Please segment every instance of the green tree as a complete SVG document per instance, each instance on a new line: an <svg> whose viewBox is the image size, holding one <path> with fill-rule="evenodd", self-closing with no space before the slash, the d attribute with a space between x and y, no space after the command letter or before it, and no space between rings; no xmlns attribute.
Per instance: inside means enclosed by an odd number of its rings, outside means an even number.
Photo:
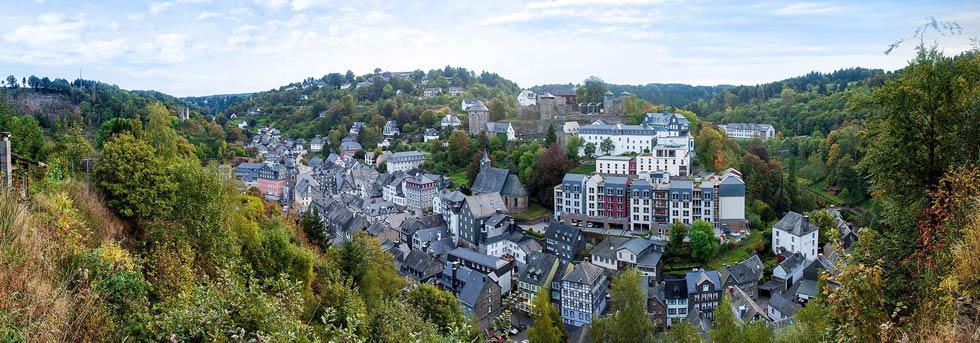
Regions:
<svg viewBox="0 0 980 343"><path fill-rule="evenodd" d="M7 87L10 88L15 89L19 88L19 86L18 81L16 77L12 75L9 75L6 80L7 80Z"/></svg>
<svg viewBox="0 0 980 343"><path fill-rule="evenodd" d="M470 161L472 151L471 150L471 144L469 135L465 132L461 130L456 130L450 135L448 146L449 162L453 165L459 167Z"/></svg>
<svg viewBox="0 0 980 343"><path fill-rule="evenodd" d="M495 98L490 101L489 106L490 120L495 121L500 121L506 118L507 114L507 108L503 101L499 98Z"/></svg>
<svg viewBox="0 0 980 343"><path fill-rule="evenodd" d="M605 154L610 154L615 148L614 142L608 137L601 142L600 146L600 150Z"/></svg>
<svg viewBox="0 0 980 343"><path fill-rule="evenodd" d="M570 137L566 143L566 155L574 161L578 161L580 157L580 151L582 144L582 139L578 135L574 135Z"/></svg>
<svg viewBox="0 0 980 343"><path fill-rule="evenodd" d="M687 235L687 228L680 220L675 220L671 225L669 236L670 242L668 246L668 250L669 254L675 257L679 257L683 250L684 239Z"/></svg>
<svg viewBox="0 0 980 343"><path fill-rule="evenodd" d="M177 157L179 153L179 140L182 140L173 128L170 113L164 105L158 102L154 102L147 106L148 120L146 130L148 136L149 144L153 146L159 157L165 160L171 160Z"/></svg>
<svg viewBox="0 0 980 343"><path fill-rule="evenodd" d="M549 124L549 125L546 136L545 143L546 146L551 146L551 145L556 143L557 142L557 138L555 128L553 124Z"/></svg>
<svg viewBox="0 0 980 343"><path fill-rule="evenodd" d="M561 320L557 309L551 305L549 288L543 287L536 292L533 304L533 311L532 315L533 323L532 327L528 329L528 338L529 342L538 343L559 343L567 341L567 333Z"/></svg>
<svg viewBox="0 0 980 343"><path fill-rule="evenodd" d="M137 139L128 133L114 135L103 147L100 160L95 169L96 183L106 196L107 205L124 218L146 219L170 213L173 205L176 185L168 176L165 165L156 153L155 148L146 142Z"/></svg>
<svg viewBox="0 0 980 343"><path fill-rule="evenodd" d="M718 248L719 243L715 237L713 226L705 220L701 219L692 223L689 235L691 252L692 257L696 260L704 262L708 262L714 255Z"/></svg>
<svg viewBox="0 0 980 343"><path fill-rule="evenodd" d="M744 341L740 337L740 328L735 321L730 295L724 291L721 301L714 312L714 318L709 334L711 341L715 343L731 343Z"/></svg>
<svg viewBox="0 0 980 343"><path fill-rule="evenodd" d="M817 210L806 213L809 217L810 222L817 226L819 230L818 236L820 245L837 242L838 232L836 222L831 214L825 210Z"/></svg>
<svg viewBox="0 0 980 343"><path fill-rule="evenodd" d="M584 81L584 86L576 89L577 100L582 103L599 103L603 101L605 93L608 91L608 85L601 79L592 75Z"/></svg>
<svg viewBox="0 0 980 343"><path fill-rule="evenodd" d="M610 294L612 301L612 314L606 318L594 318L591 336L594 342L622 343L637 342L644 342L649 340L654 330L653 325L646 313L647 296L639 286L644 282L642 274L636 268L630 268L614 278L611 285Z"/></svg>
<svg viewBox="0 0 980 343"><path fill-rule="evenodd" d="M436 325L442 333L448 333L453 327L464 324L465 320L462 309L457 298L452 293L427 284L423 284L411 292L409 299L410 303L421 313L424 319Z"/></svg>
<svg viewBox="0 0 980 343"><path fill-rule="evenodd" d="M662 342L667 343L700 343L704 342L696 328L686 320L679 320L674 322L674 323L668 331L662 338Z"/></svg>
<svg viewBox="0 0 980 343"><path fill-rule="evenodd" d="M306 212L304 212L300 219L300 224L301 228L311 243L325 250L329 247L329 241L326 232L325 226L320 219L319 211L317 206L311 205Z"/></svg>
<svg viewBox="0 0 980 343"><path fill-rule="evenodd" d="M596 146L593 142L589 142L584 145L584 153L586 158L589 159L593 159L595 156L596 150Z"/></svg>

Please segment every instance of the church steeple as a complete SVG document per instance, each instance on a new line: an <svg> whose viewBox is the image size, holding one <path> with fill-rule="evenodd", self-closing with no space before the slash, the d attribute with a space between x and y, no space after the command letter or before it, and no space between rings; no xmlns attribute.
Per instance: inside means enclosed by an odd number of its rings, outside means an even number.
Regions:
<svg viewBox="0 0 980 343"><path fill-rule="evenodd" d="M492 167L491 164L491 160L489 159L487 150L484 147L482 154L483 152L483 155L480 162L480 171L484 171Z"/></svg>

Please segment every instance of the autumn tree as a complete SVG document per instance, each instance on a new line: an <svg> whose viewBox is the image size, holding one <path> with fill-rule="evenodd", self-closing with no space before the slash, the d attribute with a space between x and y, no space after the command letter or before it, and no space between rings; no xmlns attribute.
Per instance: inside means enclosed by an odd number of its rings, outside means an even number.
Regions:
<svg viewBox="0 0 980 343"><path fill-rule="evenodd" d="M563 150L556 144L553 144L540 154L534 169L534 177L529 179L529 184L530 190L538 199L539 203L550 209L553 205L553 196L554 186L560 184L565 174L573 168L573 163L567 156Z"/></svg>
<svg viewBox="0 0 980 343"><path fill-rule="evenodd" d="M465 320L462 309L459 305L458 299L452 293L427 284L423 284L411 292L409 299L410 303L421 313L423 318L437 326L441 332L447 332L453 327L457 325L463 324Z"/></svg>

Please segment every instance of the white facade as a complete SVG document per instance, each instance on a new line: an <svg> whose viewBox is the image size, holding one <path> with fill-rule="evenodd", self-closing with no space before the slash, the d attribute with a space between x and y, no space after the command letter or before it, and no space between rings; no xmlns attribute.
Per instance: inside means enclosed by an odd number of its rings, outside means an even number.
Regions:
<svg viewBox="0 0 980 343"><path fill-rule="evenodd" d="M514 260L523 264L527 264L527 257L530 252L525 251L515 242L506 239L488 244L486 248L487 250L487 255L502 258L506 255L513 256Z"/></svg>
<svg viewBox="0 0 980 343"><path fill-rule="evenodd" d="M753 139L757 138L764 141L773 138L775 134L774 128L769 124L758 124L736 123L730 123L732 124L718 125L718 128L724 130L727 136L733 139Z"/></svg>
<svg viewBox="0 0 980 343"><path fill-rule="evenodd" d="M596 158L596 172L601 174L624 175L630 174L630 163L633 159L632 157L624 156L603 156Z"/></svg>
<svg viewBox="0 0 980 343"><path fill-rule="evenodd" d="M774 252L778 254L781 248L791 253L797 252L803 255L807 260L811 260L817 257L818 238L816 231L798 237L790 232L773 227L772 234L772 245Z"/></svg>
<svg viewBox="0 0 980 343"><path fill-rule="evenodd" d="M537 104L536 94L530 90L523 90L517 97L517 99L519 106L533 106Z"/></svg>
<svg viewBox="0 0 980 343"><path fill-rule="evenodd" d="M413 151L401 152L391 154L386 161L387 172L392 173L398 171L407 171L418 167L425 162L425 156L421 152Z"/></svg>

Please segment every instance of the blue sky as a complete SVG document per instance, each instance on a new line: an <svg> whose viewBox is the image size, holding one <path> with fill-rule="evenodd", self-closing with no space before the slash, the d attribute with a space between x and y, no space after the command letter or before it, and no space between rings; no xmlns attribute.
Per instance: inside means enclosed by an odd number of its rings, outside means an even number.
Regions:
<svg viewBox="0 0 980 343"><path fill-rule="evenodd" d="M592 74L613 83L756 84L809 73L855 66L890 69L903 67L914 53L912 42L887 56L882 53L889 43L909 35L930 16L960 23L964 34L950 37L928 36L929 41L937 40L948 54L969 49L971 39L980 35L980 1L875 2L871 1L759 1L583 0L451 0L447 1L299 0L201 0L97 1L20 0L0 2L0 75L76 78L80 69L84 78L114 83L125 89L153 89L180 96L259 91L335 71L362 74L377 68L395 71L438 68L449 65L496 72L527 87L535 84L579 82Z"/></svg>

